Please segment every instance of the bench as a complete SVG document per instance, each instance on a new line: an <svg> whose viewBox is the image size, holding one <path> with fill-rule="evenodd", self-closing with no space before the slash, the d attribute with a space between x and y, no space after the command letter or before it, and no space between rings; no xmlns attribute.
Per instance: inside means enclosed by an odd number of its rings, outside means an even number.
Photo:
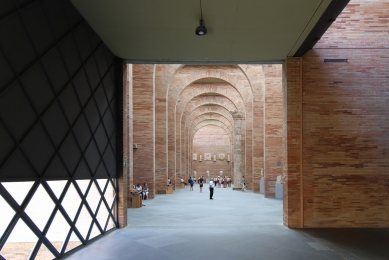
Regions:
<svg viewBox="0 0 389 260"><path fill-rule="evenodd" d="M131 207L134 208L138 208L142 207L142 195L140 194L132 194L131 199Z"/></svg>
<svg viewBox="0 0 389 260"><path fill-rule="evenodd" d="M173 187L172 186L168 186L166 192L166 194L173 194Z"/></svg>

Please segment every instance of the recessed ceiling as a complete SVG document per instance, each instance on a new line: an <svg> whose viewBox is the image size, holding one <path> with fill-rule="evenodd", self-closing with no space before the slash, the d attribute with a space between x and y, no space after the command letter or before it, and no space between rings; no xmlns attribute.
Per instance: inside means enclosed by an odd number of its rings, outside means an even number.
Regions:
<svg viewBox="0 0 389 260"><path fill-rule="evenodd" d="M261 0L202 0L203 17L209 34L202 36L197 36L194 29L199 25L200 13L200 0L72 0L71 1L116 56L133 63L230 63L279 63L289 56L300 55L313 46L333 21L343 9L349 1L345 0L275 0L269 1Z"/></svg>

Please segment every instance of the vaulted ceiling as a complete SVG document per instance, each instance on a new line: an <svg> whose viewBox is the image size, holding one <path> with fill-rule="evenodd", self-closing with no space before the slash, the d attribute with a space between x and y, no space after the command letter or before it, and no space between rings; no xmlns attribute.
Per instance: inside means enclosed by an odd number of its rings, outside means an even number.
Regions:
<svg viewBox="0 0 389 260"><path fill-rule="evenodd" d="M70 0L72 2L116 56L133 63L281 63L286 57L301 56L311 48L332 23L347 4L349 0L274 0L270 1L260 0L202 0L203 18L208 31L206 36L197 36L194 29L199 25L200 13L200 0Z"/></svg>

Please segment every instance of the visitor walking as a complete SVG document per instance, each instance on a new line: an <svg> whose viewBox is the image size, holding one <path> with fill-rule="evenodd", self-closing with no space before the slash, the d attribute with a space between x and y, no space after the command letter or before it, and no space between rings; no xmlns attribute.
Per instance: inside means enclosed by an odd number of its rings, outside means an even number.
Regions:
<svg viewBox="0 0 389 260"><path fill-rule="evenodd" d="M214 181L213 183L212 178L209 183L210 197L211 201L213 199L213 195L215 186Z"/></svg>
<svg viewBox="0 0 389 260"><path fill-rule="evenodd" d="M190 190L193 191L193 188L194 182L192 177L190 177L188 181L190 184Z"/></svg>
<svg viewBox="0 0 389 260"><path fill-rule="evenodd" d="M198 180L198 182L200 186L200 193L202 193L203 184L204 180L202 175Z"/></svg>

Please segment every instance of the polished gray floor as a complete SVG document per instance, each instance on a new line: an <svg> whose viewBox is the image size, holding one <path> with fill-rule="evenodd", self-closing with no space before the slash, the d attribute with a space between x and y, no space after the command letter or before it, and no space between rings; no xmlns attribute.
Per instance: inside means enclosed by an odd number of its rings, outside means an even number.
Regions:
<svg viewBox="0 0 389 260"><path fill-rule="evenodd" d="M234 191L228 188L216 188L213 201L209 199L208 185L204 187L203 193L199 193L199 187L195 184L195 190L190 192L189 187L177 190L171 195L157 195L156 199L144 201L145 207L128 209L128 227L114 231L71 255L66 259L84 259L88 260L111 259L139 259L143 260L154 259L162 260L193 259L252 260L256 259L271 260L295 259L300 260L336 260L345 259L350 260L359 259L368 260L389 259L389 229L289 229L282 225L282 200L272 199L265 199L262 195L249 192Z"/></svg>

